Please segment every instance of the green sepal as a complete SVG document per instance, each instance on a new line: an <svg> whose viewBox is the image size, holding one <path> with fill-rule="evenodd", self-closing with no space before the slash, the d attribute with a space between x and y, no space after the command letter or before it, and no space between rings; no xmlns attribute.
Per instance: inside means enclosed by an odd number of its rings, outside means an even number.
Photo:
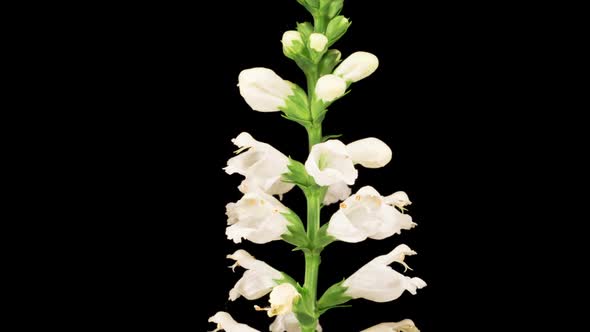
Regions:
<svg viewBox="0 0 590 332"><path fill-rule="evenodd" d="M315 240L313 244L313 248L317 248L315 249L320 251L328 245L333 242L337 239L327 233L327 230L329 223L325 223L319 230L316 236Z"/></svg>
<svg viewBox="0 0 590 332"><path fill-rule="evenodd" d="M333 135L327 135L322 137L322 141L320 142L326 142L328 140L338 138L344 135L340 134L335 134Z"/></svg>
<svg viewBox="0 0 590 332"><path fill-rule="evenodd" d="M296 249L301 248L301 249L306 248L309 246L308 238L303 224L301 220L298 215L291 210L288 211L281 214L288 220L287 230L282 236L283 240L295 246Z"/></svg>
<svg viewBox="0 0 590 332"><path fill-rule="evenodd" d="M282 181L296 184L303 189L306 189L311 187L316 186L314 179L309 175L305 169L305 167L302 163L291 158L289 158L288 168L289 172L282 174Z"/></svg>
<svg viewBox="0 0 590 332"><path fill-rule="evenodd" d="M341 52L335 49L332 49L327 51L324 55L322 59L319 63L318 69L319 77L332 73L337 64L341 62Z"/></svg>
<svg viewBox="0 0 590 332"><path fill-rule="evenodd" d="M309 40L309 36L314 32L314 28L312 24L309 22L304 22L302 23L297 23L297 30L302 36L302 40L307 41L305 40Z"/></svg>
<svg viewBox="0 0 590 332"><path fill-rule="evenodd" d="M314 299L312 299L307 289L301 287L297 287L297 290L301 296L294 301L293 306L293 312L298 320L302 328L309 329L314 329L316 328L315 324L319 316L314 310Z"/></svg>
<svg viewBox="0 0 590 332"><path fill-rule="evenodd" d="M321 297L318 302L318 310L320 315L326 312L327 310L338 307L342 307L342 304L346 303L353 298L345 294L347 287L343 286L344 280L342 281L333 285L325 291Z"/></svg>
<svg viewBox="0 0 590 332"><path fill-rule="evenodd" d="M301 287L292 277L287 274L283 272L279 272L281 273L283 277L280 279L274 279L274 280L277 284L278 285L286 283L288 283L295 287L296 289Z"/></svg>
<svg viewBox="0 0 590 332"><path fill-rule="evenodd" d="M278 108L284 113L285 117L293 121L301 123L307 123L312 121L309 111L308 97L304 90L297 85L293 83L289 82L292 87L293 95L289 96L285 101L285 106Z"/></svg>

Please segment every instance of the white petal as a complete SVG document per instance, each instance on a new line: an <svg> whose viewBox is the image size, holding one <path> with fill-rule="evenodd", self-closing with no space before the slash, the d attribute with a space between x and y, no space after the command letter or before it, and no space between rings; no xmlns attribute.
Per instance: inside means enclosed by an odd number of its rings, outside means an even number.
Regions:
<svg viewBox="0 0 590 332"><path fill-rule="evenodd" d="M242 197L237 203L231 203L226 206L226 211L229 226L226 230L227 237L236 243L240 243L243 238L255 243L261 244L276 240L280 240L282 235L287 229L288 222L282 214L289 210L275 198L262 192L249 192Z"/></svg>
<svg viewBox="0 0 590 332"><path fill-rule="evenodd" d="M285 47L292 47L294 42L297 41L301 43L303 43L303 41L301 35L298 31L291 30L285 32L282 37L282 42Z"/></svg>
<svg viewBox="0 0 590 332"><path fill-rule="evenodd" d="M258 299L269 293L276 284L275 280L282 278L282 274L278 271L262 261L257 260L246 251L239 249L234 254L226 256L236 261L236 265L244 267L248 271L245 271L242 277L230 292L230 300L233 301L242 296L249 300L253 300Z"/></svg>
<svg viewBox="0 0 590 332"><path fill-rule="evenodd" d="M405 290L412 294L416 294L417 289L425 287L426 283L421 278L410 278L392 269L388 265L395 261L402 263L405 255L412 255L416 253L405 245L400 245L387 255L379 256L368 263L344 281L343 286L348 287L346 294L354 298L363 298L377 302L386 302L398 299Z"/></svg>
<svg viewBox="0 0 590 332"><path fill-rule="evenodd" d="M347 145L347 149L354 162L362 165L367 168L379 168L388 164L392 157L392 150L382 141L373 137L358 140Z"/></svg>
<svg viewBox="0 0 590 332"><path fill-rule="evenodd" d="M342 77L347 81L356 82L371 75L377 68L379 64L378 58L373 54L366 52L355 52L348 57L334 70L334 74Z"/></svg>
<svg viewBox="0 0 590 332"><path fill-rule="evenodd" d="M225 312L221 311L215 314L214 316L210 317L208 321L217 324L217 328L213 331L218 331L223 330L227 332L261 332L259 331L248 326L249 325L239 323L234 320L231 315Z"/></svg>
<svg viewBox="0 0 590 332"><path fill-rule="evenodd" d="M318 98L325 102L331 102L343 96L346 91L347 85L345 80L338 76L329 74L323 76L318 80L315 88L315 92Z"/></svg>
<svg viewBox="0 0 590 332"><path fill-rule="evenodd" d="M339 182L329 186L323 201L323 205L329 205L346 199L350 196L351 192L351 188L343 182Z"/></svg>
<svg viewBox="0 0 590 332"><path fill-rule="evenodd" d="M382 196L373 187L365 186L352 196L348 198L340 205L340 209L331 218L326 232L341 241L353 243L363 241L367 238L380 240L400 233L402 229L412 229L416 224L412 222L411 216L403 214L391 206L386 204Z"/></svg>
<svg viewBox="0 0 590 332"><path fill-rule="evenodd" d="M289 312L289 313L278 315L274 321L269 328L271 332L301 332L298 320L293 312ZM318 322L316 330L318 332L322 332L322 328Z"/></svg>
<svg viewBox="0 0 590 332"><path fill-rule="evenodd" d="M245 179L239 187L240 191L247 193L251 191L261 190L271 195L281 195L291 190L295 185L281 181L282 174L288 171L288 158L283 154L269 144L257 141L249 133L243 132L231 141L243 152L229 160L224 170L229 174L237 173L245 176Z"/></svg>
<svg viewBox="0 0 590 332"><path fill-rule="evenodd" d="M309 38L310 46L310 48L317 52L323 52L328 42L328 38L324 35L320 33L312 33Z"/></svg>
<svg viewBox="0 0 590 332"><path fill-rule="evenodd" d="M421 332L415 325L413 321L408 319L406 319L399 322L382 323L361 331L362 332Z"/></svg>
<svg viewBox="0 0 590 332"><path fill-rule="evenodd" d="M256 310L260 311L262 310L266 310L269 317L286 314L292 311L293 301L301 296L297 291L293 285L286 283L284 283L275 287L274 287L269 296L270 308L262 308L255 306Z"/></svg>
<svg viewBox="0 0 590 332"><path fill-rule="evenodd" d="M258 67L244 70L238 76L240 93L250 107L254 110L262 112L274 112L279 111L279 108L285 106L285 100L294 93L291 85L280 77L270 69Z"/></svg>
<svg viewBox="0 0 590 332"><path fill-rule="evenodd" d="M326 142L314 145L305 164L306 171L312 176L317 184L321 186L327 186L341 182L351 185L355 183L358 173L354 167L352 160L348 153L344 144L337 140L328 140Z"/></svg>
<svg viewBox="0 0 590 332"><path fill-rule="evenodd" d="M412 203L406 193L402 191L398 191L386 197L385 196L385 201L387 204L395 206L401 209L408 205L411 205Z"/></svg>

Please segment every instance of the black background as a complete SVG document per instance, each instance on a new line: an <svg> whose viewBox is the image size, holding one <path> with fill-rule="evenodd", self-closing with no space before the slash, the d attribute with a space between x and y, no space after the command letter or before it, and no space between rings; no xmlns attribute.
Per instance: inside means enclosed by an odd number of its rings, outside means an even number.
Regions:
<svg viewBox="0 0 590 332"><path fill-rule="evenodd" d="M404 189L413 201L409 211L419 227L380 241L369 240L359 244L333 243L323 252L318 293L349 275L375 256L385 254L402 242L419 252L406 260L413 269L408 275L422 277L429 285L413 296L405 292L397 301L381 304L356 299L351 308L334 309L322 316L321 323L326 331L357 331L381 322L411 318L422 331L473 330L495 329L495 325L482 324L501 317L500 312L519 305L515 296L505 296L507 288L523 287L513 294L524 294L526 285L516 275L521 266L531 270L533 253L515 248L523 240L515 234L530 218L519 218L529 192L544 189L535 177L527 177L530 167L521 161L535 157L539 145L535 132L544 130L526 102L534 98L529 85L537 76L535 57L523 51L535 36L511 21L510 11L482 6L393 2L384 8L381 1L346 1L342 14L353 21L348 33L335 46L344 56L361 49L378 55L381 64L375 74L353 85L350 94L332 106L324 123L324 134L340 134L346 142L374 135L392 147L394 157L388 166L377 170L362 169L353 190L370 184L384 194ZM235 149L230 140L244 130L302 162L306 159L307 143L305 129L272 113L253 112L238 94L237 79L240 70L258 66L271 68L281 76L304 87L304 76L292 61L283 56L280 41L283 32L311 17L295 0L261 0L211 3L177 8L135 8L122 17L126 26L111 32L107 50L97 48L97 71L108 79L94 103L104 110L96 119L108 123L98 138L99 147L108 141L107 159L96 158L98 185L111 193L101 200L100 214L114 222L101 231L109 233L106 247L114 259L105 259L109 269L101 274L98 295L109 298L109 305L101 308L102 317L126 318L130 327L140 324L181 331L213 329L205 320L219 310L230 312L235 319L265 332L272 320L253 310L253 304L264 305L268 299L227 301L228 292L244 271L231 272L226 255L241 247L302 283L304 258L284 243L235 245L225 238L225 204L239 199L240 175L228 176L222 169ZM287 194L283 202L304 216L303 194L296 189ZM336 207L330 206L323 211L326 221ZM501 303L489 310L491 301Z"/></svg>

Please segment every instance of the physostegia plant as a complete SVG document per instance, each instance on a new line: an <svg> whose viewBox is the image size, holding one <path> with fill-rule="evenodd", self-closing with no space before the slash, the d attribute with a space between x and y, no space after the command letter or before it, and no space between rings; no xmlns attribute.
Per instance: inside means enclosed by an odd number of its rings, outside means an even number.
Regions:
<svg viewBox="0 0 590 332"><path fill-rule="evenodd" d="M384 255L376 257L347 278L329 288L320 297L317 290L320 255L323 249L334 241L355 243L369 239L381 240L416 226L404 208L411 203L407 195L400 191L384 197L371 186L365 186L352 195L349 186L354 184L357 177L356 164L368 168L379 168L389 163L392 153L389 147L379 139L371 137L346 144L322 135L322 123L331 104L345 95L350 86L372 74L378 67L378 57L366 52L355 52L342 61L340 51L329 48L344 35L350 25L349 20L340 14L344 0L297 0L313 15L313 22L298 23L296 30L284 32L282 40L284 54L295 62L307 77L307 92L296 84L283 79L270 69L260 67L243 70L238 78L240 94L253 110L261 112L283 112L282 116L303 126L307 131L310 152L305 163L291 159L267 143L259 142L250 134L243 132L233 139L238 155L230 159L225 170L229 174L238 173L245 177L238 189L245 195L238 201L227 205L228 226L226 236L238 244L244 239L259 244L280 240L290 243L305 255L305 279L302 285L284 273L257 259L244 250L238 250L227 257L235 261L233 268L240 266L245 269L242 277L229 292L229 298L233 301L241 297L254 300L270 294L268 308L254 307L258 311L266 311L269 317L277 316L269 327L272 332L321 331L319 317L330 309L340 306L353 299L362 298L378 302L387 302L397 299L406 290L413 294L427 284L422 279L408 277L388 266L396 262L407 268L403 258L416 253L403 243ZM307 213L305 226L297 214L281 203L280 198L296 186L306 195ZM218 312L208 320L218 325L214 331L241 332L258 331L245 324L238 323L227 312ZM382 323L363 331L419 331L410 319L399 322ZM324 225L320 224L320 211L323 206L338 202L339 208Z"/></svg>

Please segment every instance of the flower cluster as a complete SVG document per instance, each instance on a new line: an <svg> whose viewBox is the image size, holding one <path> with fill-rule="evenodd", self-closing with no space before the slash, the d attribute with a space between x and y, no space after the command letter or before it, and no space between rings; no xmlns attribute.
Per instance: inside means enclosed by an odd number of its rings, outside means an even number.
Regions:
<svg viewBox="0 0 590 332"><path fill-rule="evenodd" d="M231 141L237 146L236 155L228 160L225 172L244 177L237 189L244 195L237 201L227 204L227 238L236 243L246 240L258 244L281 240L288 242L305 254L306 264L305 282L302 286L289 276L241 249L228 256L233 261L232 270L240 267L245 271L229 293L229 300L235 301L242 297L248 300L258 300L268 295L269 303L267 307L254 306L256 311L265 311L269 317L275 317L269 328L273 332L300 332L323 331L318 321L321 314L353 299L363 298L374 302L388 302L398 298L406 291L412 294L427 285L422 279L404 275L408 268L404 257L417 254L405 244L400 244L388 253L374 258L347 278L327 289L318 300L317 295L317 273L321 251L333 241L356 243L369 239L382 240L417 226L405 209L412 203L407 194L401 191L383 195L372 186L364 186L353 194L351 189L358 177L357 167L378 168L386 166L392 160L392 151L386 143L374 136L346 143L340 140L322 136L321 127L329 106L346 94L351 85L369 76L377 69L379 62L376 56L367 52L354 52L342 61L340 51L330 48L348 29L350 21L340 14L344 0L297 0L314 16L314 24L307 22L298 24L297 29L284 32L282 40L283 52L303 70L308 80L307 92L296 84L283 79L271 69L260 67L243 70L238 77L239 92L252 110L260 112L282 112L284 117L305 127L309 136L310 150L305 162L298 162L267 143L259 141L244 131ZM307 224L303 223L297 214L282 203L282 197L297 186L305 193L308 205ZM208 320L218 325L214 331L249 332L257 330L236 321L227 312L218 312ZM418 331L413 322L407 319L399 322L383 323L363 330L367 332L390 331ZM336 210L324 225L320 225L319 212L321 208L339 202ZM389 266L396 262L406 267L404 274L395 270Z"/></svg>

